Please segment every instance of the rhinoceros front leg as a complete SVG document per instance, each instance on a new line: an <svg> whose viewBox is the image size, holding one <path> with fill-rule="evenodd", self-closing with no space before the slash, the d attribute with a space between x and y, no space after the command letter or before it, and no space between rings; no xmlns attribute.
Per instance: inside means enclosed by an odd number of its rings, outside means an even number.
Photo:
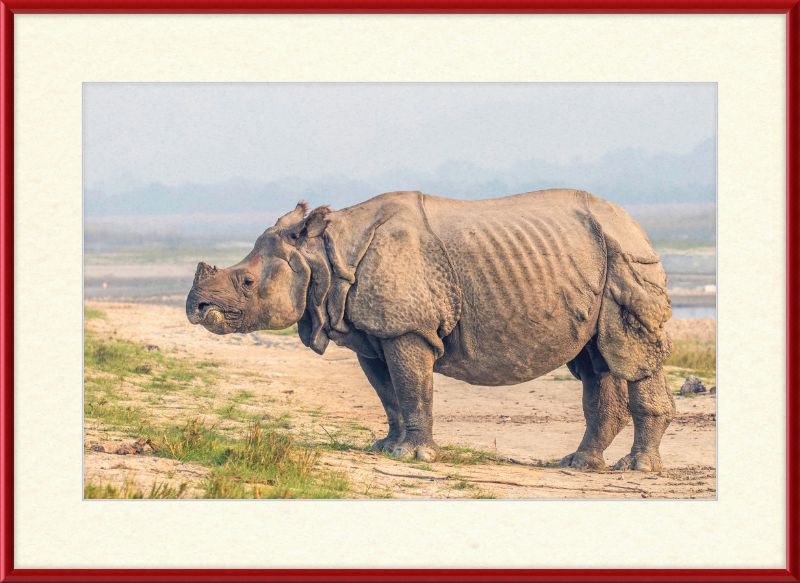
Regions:
<svg viewBox="0 0 800 583"><path fill-rule="evenodd" d="M389 425L389 431L386 437L375 442L372 446L373 450L392 452L395 446L403 441L406 431L399 403L387 365L379 359L371 359L358 355L359 364L381 400L387 416Z"/></svg>
<svg viewBox="0 0 800 583"><path fill-rule="evenodd" d="M440 449L433 439L432 431L433 425L432 407L433 395L433 368L435 357L432 349L426 341L415 333L409 333L394 339L382 340L382 347L388 368L402 414L405 428L405 435L403 441L395 446L391 456L403 459L415 458L426 461L436 461Z"/></svg>
<svg viewBox="0 0 800 583"><path fill-rule="evenodd" d="M653 375L634 382L628 382L629 402L634 424L634 442L631 453L618 461L614 467L615 470L658 471L663 469L659 448L662 437L675 414L675 406L672 394L667 384L663 369L659 367Z"/></svg>

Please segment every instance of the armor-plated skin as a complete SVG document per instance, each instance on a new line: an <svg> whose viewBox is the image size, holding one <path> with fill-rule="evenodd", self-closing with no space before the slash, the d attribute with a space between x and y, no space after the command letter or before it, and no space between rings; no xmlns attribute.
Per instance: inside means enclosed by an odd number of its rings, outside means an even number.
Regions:
<svg viewBox="0 0 800 583"><path fill-rule="evenodd" d="M605 278L606 256L601 234L583 205L564 206L574 195L574 191L552 191L548 197L532 194L487 201L454 201L426 196L424 202L432 228L445 244L461 287L463 299L461 316L455 330L448 336L446 353L436 362L435 371L476 385L505 385L524 382L553 370L574 357L594 334Z"/></svg>
<svg viewBox="0 0 800 583"><path fill-rule="evenodd" d="M216 334L280 328L296 321L302 342L321 354L330 340L353 350L386 410L391 431L373 447L390 451L395 456L435 461L439 452L432 433L433 371L478 385L509 385L528 381L567 363L575 376L583 381L587 432L577 451L563 459L561 464L580 469L604 468L602 452L633 415L635 434L632 452L616 464L616 469L660 470L659 442L675 411L661 366L672 347L663 325L671 315L664 272L643 230L619 207L581 191L561 189L482 201L458 201L410 192L388 193L335 213L322 206L309 214L303 202L264 233L246 259L225 271L200 264L187 304L187 316Z"/></svg>

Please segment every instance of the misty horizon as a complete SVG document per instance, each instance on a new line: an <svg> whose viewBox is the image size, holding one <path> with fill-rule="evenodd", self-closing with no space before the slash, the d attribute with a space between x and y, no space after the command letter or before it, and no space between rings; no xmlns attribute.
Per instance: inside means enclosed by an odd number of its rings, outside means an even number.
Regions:
<svg viewBox="0 0 800 583"><path fill-rule="evenodd" d="M554 188L573 188L587 191L623 206L627 205L714 202L716 198L715 170L716 142L709 138L684 155L658 153L649 156L640 149L627 149L607 153L597 162L589 163L578 160L562 165L535 159L519 162L509 170L487 170L468 163L449 161L431 173L401 168L367 180L356 180L340 175L326 176L316 180L288 177L276 181L264 182L235 178L212 184L185 184L170 186L159 183L129 185L129 191L120 193L98 188L86 188L85 213L87 217L123 215L142 215L212 213L282 212L300 198L314 205L330 204L334 209L347 207L382 193L398 190L419 190L431 195L470 200L507 196L524 192Z"/></svg>

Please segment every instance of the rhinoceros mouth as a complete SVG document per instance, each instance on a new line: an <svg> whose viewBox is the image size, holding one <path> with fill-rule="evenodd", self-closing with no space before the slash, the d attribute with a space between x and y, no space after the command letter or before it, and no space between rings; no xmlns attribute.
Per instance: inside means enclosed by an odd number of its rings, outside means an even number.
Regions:
<svg viewBox="0 0 800 583"><path fill-rule="evenodd" d="M226 334L238 331L242 328L242 323L244 315L242 310L228 306L222 307L219 303L206 300L199 301L190 295L187 301L187 307L186 311L188 320L194 325L201 325L212 333L219 334Z"/></svg>
<svg viewBox="0 0 800 583"><path fill-rule="evenodd" d="M219 334L226 332L227 324L224 313L218 308L214 306L210 306L201 312L200 321L199 323L205 328L211 332Z"/></svg>

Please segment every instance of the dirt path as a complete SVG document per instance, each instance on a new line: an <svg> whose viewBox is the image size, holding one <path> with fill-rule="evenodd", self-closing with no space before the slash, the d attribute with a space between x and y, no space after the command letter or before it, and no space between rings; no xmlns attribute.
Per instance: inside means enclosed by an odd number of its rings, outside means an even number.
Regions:
<svg viewBox="0 0 800 583"><path fill-rule="evenodd" d="M435 437L439 443L495 452L496 457L479 464L425 464L401 462L355 449L326 453L321 463L349 472L358 497L380 494L396 498L454 498L473 497L528 498L716 498L716 400L714 396L676 397L677 415L662 442L661 451L667 470L653 475L636 472L606 472L586 473L543 466L575 450L585 429L581 401L581 384L563 367L539 379L511 387L478 387L435 375ZM331 345L322 357L303 347L297 337L266 334L216 336L187 322L183 309L162 305L86 302L108 314L108 320L91 320L87 325L100 334L113 334L183 356L221 361L230 373L217 389L221 395L246 389L257 396L253 407L291 416L291 430L316 436L324 444L331 435L349 428L355 445L362 446L385 434L387 426L380 402L364 376L352 351ZM103 437L90 428L86 435L85 475L88 480L117 482L133 472L144 487L156 480L200 480L206 469L148 456L120 456L92 451L88 444ZM604 454L609 467L630 451L634 429L630 423ZM674 331L680 337L713 340L713 321L699 321L695 326L681 320ZM672 374L669 381L678 389L683 378Z"/></svg>

